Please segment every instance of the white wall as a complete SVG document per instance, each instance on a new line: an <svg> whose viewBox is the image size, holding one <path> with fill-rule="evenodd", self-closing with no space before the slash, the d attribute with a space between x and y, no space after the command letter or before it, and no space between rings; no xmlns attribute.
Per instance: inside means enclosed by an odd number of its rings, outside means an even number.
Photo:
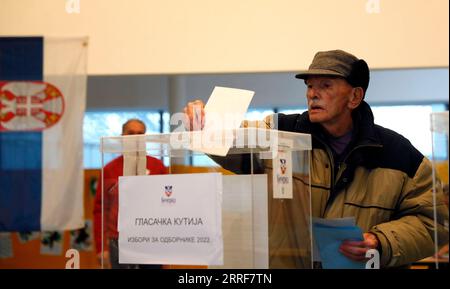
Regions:
<svg viewBox="0 0 450 289"><path fill-rule="evenodd" d="M340 48L366 59L372 68L395 68L448 67L449 35L449 0L240 0L0 0L0 35L39 35L59 37L80 36L86 35L90 37L88 70L90 75L159 74L297 71L307 68L316 51ZM66 1L80 1L80 14L68 14L65 9ZM369 1L380 4L380 13L369 14L365 6Z"/></svg>
<svg viewBox="0 0 450 289"><path fill-rule="evenodd" d="M198 75L186 75L186 91L188 99L200 98L206 101L215 86L223 86L254 90L256 92L250 107L279 107L283 108L305 106L305 86L303 81L294 78L295 72L289 73L230 74ZM416 70L402 70L372 71L370 85L365 99L372 104L398 104L440 102L448 103L449 89L449 69L418 69ZM168 109L168 76L144 76L91 76L88 81L87 106L88 110L120 109Z"/></svg>

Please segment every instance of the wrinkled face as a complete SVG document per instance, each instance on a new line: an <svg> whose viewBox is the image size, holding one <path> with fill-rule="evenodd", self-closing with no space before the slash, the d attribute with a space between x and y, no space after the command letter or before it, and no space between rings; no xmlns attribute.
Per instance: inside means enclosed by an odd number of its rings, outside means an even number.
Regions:
<svg viewBox="0 0 450 289"><path fill-rule="evenodd" d="M145 127L140 123L136 121L131 121L131 122L127 124L123 133L123 135L132 135L145 134Z"/></svg>
<svg viewBox="0 0 450 289"><path fill-rule="evenodd" d="M310 121L314 123L319 123L323 125L338 124L344 119L350 117L352 109L349 106L353 87L345 80L341 78L318 76L311 76L306 80L307 90L306 96L307 98L309 115Z"/></svg>

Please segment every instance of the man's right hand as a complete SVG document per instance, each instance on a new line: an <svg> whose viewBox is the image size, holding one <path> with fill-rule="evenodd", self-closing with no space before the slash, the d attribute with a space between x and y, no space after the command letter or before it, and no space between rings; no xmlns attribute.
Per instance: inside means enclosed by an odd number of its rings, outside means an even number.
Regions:
<svg viewBox="0 0 450 289"><path fill-rule="evenodd" d="M205 114L204 109L205 105L202 100L194 100L196 101L188 102L188 103L186 107L184 107L184 112L186 115L188 122L189 123L185 123L186 129L190 131L197 130L202 130L204 126L205 118Z"/></svg>
<svg viewBox="0 0 450 289"><path fill-rule="evenodd" d="M101 252L97 254L97 260L100 265L101 265L102 257L103 257L103 268L106 269L111 269L110 256L108 251L104 251L103 256Z"/></svg>

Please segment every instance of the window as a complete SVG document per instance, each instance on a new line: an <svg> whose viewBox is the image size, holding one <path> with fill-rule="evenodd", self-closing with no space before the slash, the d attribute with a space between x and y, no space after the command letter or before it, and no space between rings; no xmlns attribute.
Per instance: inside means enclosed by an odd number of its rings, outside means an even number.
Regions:
<svg viewBox="0 0 450 289"><path fill-rule="evenodd" d="M407 138L422 154L431 159L432 153L432 143L430 127L430 113L447 110L444 104L435 104L433 105L408 105L386 106L372 106L375 119L375 123L384 127L391 129ZM445 152L437 152L440 158L446 157Z"/></svg>
<svg viewBox="0 0 450 289"><path fill-rule="evenodd" d="M301 114L307 110L306 106L305 108L291 109L281 109L277 111L280 113L282 113L287 115L290 114Z"/></svg>
<svg viewBox="0 0 450 289"><path fill-rule="evenodd" d="M108 112L86 112L85 114L83 127L84 147L84 168L101 168L101 154L99 149L100 143L100 138L106 136L119 136L122 132L122 126L129 118L137 118L143 121L146 125L147 129L147 133L157 133L161 132L161 112L142 111L122 112L106 111ZM111 160L114 156L110 154L105 154L105 163Z"/></svg>
<svg viewBox="0 0 450 289"><path fill-rule="evenodd" d="M274 113L274 109L252 109L248 110L244 118L246 120L252 120L250 121L258 120L262 120L269 115L270 115Z"/></svg>
<svg viewBox="0 0 450 289"><path fill-rule="evenodd" d="M407 138L422 154L431 159L432 151L432 147L430 127L430 113L435 112L448 110L445 104L429 104L425 105L371 105L375 119L375 123L384 127L391 129ZM307 108L289 109L279 109L278 113L291 114L302 113L308 109ZM446 158L446 151L436 151L435 154L439 159ZM444 140L435 138L434 142L441 142ZM440 146L445 148L447 146Z"/></svg>
<svg viewBox="0 0 450 289"><path fill-rule="evenodd" d="M117 136L121 134L122 124L127 120L131 118L137 118L143 120L147 127L147 133L170 133L170 116L168 112L148 111L131 111L127 112L107 111L105 112L86 112L84 120L83 130L84 136L84 164L85 168L101 168L101 155L99 149L100 138L103 136ZM430 113L435 112L448 110L445 104L431 104L427 105L405 105L389 106L373 105L372 108L375 118L375 123L398 132L411 141L411 142L421 153L430 158L432 154L432 147L430 127ZM244 117L248 120L261 120L277 111L280 113L289 114L302 113L308 109L304 107L280 109L250 109ZM190 163L195 166L217 166L214 162L207 157L197 155L189 159ZM440 159L447 158L448 153L445 149L434 153ZM106 154L105 163L111 160L114 156ZM434 141L439 142L448 140L435 139Z"/></svg>
<svg viewBox="0 0 450 289"><path fill-rule="evenodd" d="M165 133L169 133L170 131L170 114L168 112L164 112L163 115L163 121L162 125L163 129L162 132Z"/></svg>

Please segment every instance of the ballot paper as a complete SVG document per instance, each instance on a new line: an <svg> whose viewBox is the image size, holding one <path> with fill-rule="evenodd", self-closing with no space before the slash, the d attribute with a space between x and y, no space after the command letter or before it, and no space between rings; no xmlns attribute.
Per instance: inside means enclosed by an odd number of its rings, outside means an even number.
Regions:
<svg viewBox="0 0 450 289"><path fill-rule="evenodd" d="M325 269L365 269L365 262L357 262L348 258L339 252L339 248L344 240L348 240L363 241L363 234L361 229L355 225L355 218L327 219L313 218L313 231L315 244L322 263L322 267Z"/></svg>
<svg viewBox="0 0 450 289"><path fill-rule="evenodd" d="M204 127L202 133L202 142L200 147L196 146L191 149L213 155L225 156L228 152L232 144L229 142L224 141L224 134L220 131L238 129L243 121L254 94L254 91L233 88L221 87L216 86L213 91L204 108L205 118ZM197 119L202 116L196 115L195 118ZM194 118L194 124L196 121Z"/></svg>
<svg viewBox="0 0 450 289"><path fill-rule="evenodd" d="M336 227L341 227L356 226L356 222L354 217L346 217L344 218L327 219L319 218L312 218L313 222L313 224L319 224L327 226Z"/></svg>

